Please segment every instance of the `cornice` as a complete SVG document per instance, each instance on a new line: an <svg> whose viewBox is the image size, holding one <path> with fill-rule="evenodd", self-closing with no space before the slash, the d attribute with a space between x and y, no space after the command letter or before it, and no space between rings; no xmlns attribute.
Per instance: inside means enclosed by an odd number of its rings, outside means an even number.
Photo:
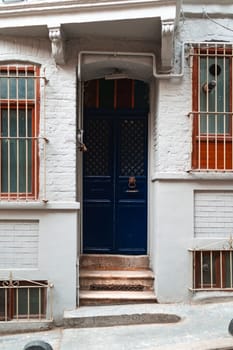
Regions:
<svg viewBox="0 0 233 350"><path fill-rule="evenodd" d="M170 68L172 63L173 43L173 38L176 16L176 0L95 0L52 0L48 1L36 0L29 0L24 2L6 5L0 5L0 29L7 31L12 29L32 27L35 22L35 27L47 28L51 44L52 56L57 64L65 64L66 52L66 24L71 24L78 34L78 26L80 23L99 22L138 19L156 18L157 22L161 20L162 24L161 34L162 40L162 66Z"/></svg>
<svg viewBox="0 0 233 350"><path fill-rule="evenodd" d="M156 7L167 6L176 6L176 0L120 0L110 1L106 0L98 1L72 0L59 0L57 1L52 1L34 2L30 2L10 4L0 4L0 17L9 16L29 15L34 14L42 14L44 13L49 14L53 13L55 14L60 12L64 13L68 13L72 11L79 10L89 10L94 11L99 9L102 10L114 8L125 7L143 7L152 6Z"/></svg>

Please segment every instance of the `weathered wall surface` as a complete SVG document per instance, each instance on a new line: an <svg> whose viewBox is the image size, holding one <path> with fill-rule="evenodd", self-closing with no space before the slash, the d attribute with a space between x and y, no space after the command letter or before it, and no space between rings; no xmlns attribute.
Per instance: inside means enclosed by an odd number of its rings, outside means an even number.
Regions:
<svg viewBox="0 0 233 350"><path fill-rule="evenodd" d="M28 209L20 204L3 204L0 213L0 228L7 220L10 236L14 236L13 222L22 224L28 222L37 223L36 263L30 260L33 269L25 267L25 261L20 260L20 270L15 265L13 256L8 256L8 263L0 269L0 278L7 278L11 270L15 278L47 279L55 284L55 316L58 321L62 318L63 309L74 308L76 301L76 242L80 235L77 228L76 185L81 164L76 164L77 91L77 81L76 72L79 50L96 50L109 51L113 50L139 52L158 52L153 42L96 39L90 38L73 39L66 42L67 63L62 66L57 66L51 56L51 44L49 39L25 38L12 38L0 36L0 63L13 62L31 62L41 65L41 70L48 80L46 87L46 95L42 97L41 104L45 103L46 121L46 134L44 128L44 121L41 117L41 131L49 140L46 150L46 198L49 203L33 209L28 202ZM151 91L151 105L149 138L150 142L149 215L149 250L153 269L156 275L155 284L158 300L162 302L187 301L190 297L188 289L191 285L191 273L192 269L189 248L200 246L216 241L217 237L208 232L208 237L199 236L194 232L195 193L203 191L208 195L208 191L218 190L220 195L232 190L232 177L228 174L199 174L187 173L191 168L192 130L192 119L186 115L192 110L192 68L189 60L185 58L183 79L156 80ZM180 24L179 30L176 34L177 52L183 42L214 40L232 40L232 32L207 19L195 19L185 18L185 12ZM233 28L233 20L221 18L216 20L223 26ZM41 160L40 175L40 186L43 191L44 164ZM39 158L43 159L43 145ZM178 69L179 63L175 62Z"/></svg>
<svg viewBox="0 0 233 350"><path fill-rule="evenodd" d="M232 200L232 189L233 181L232 174L216 173L201 173L187 172L191 167L192 137L192 119L186 115L192 110L192 73L191 60L186 59L183 79L161 80L159 84L159 94L156 118L156 129L154 135L154 145L156 145L153 161L153 181L154 216L152 216L151 249L153 253L152 265L156 274L156 281L155 285L159 302L187 301L194 296L187 289L192 286L192 266L191 255L188 251L189 248L213 247L221 249L229 237L232 230L231 215L233 211ZM186 18L184 11L184 16L181 20L179 30L176 34L177 42L177 48L185 42L223 41L232 42L233 19L215 18L216 23L206 18L198 18L194 19ZM214 210L216 215L212 216Z"/></svg>
<svg viewBox="0 0 233 350"><path fill-rule="evenodd" d="M76 276L77 245L80 240L80 234L78 230L78 204L76 196L77 182L80 175L81 163L76 164L77 93L77 78L76 74L79 50L115 50L116 43L120 51L129 51L129 42L119 40L95 40L91 39L81 40L71 40L66 42L67 63L62 66L56 65L51 55L51 42L47 39L12 38L1 36L0 41L0 64L11 63L33 63L41 66L41 75L45 75L47 81L44 92L42 80L41 93L41 104L40 135L47 137L49 141L46 147L46 156L44 164L44 143L40 142L40 197L47 200L47 203L29 203L1 202L0 219L0 250L6 254L6 259L0 259L0 279L9 279L12 272L14 279L47 280L54 284L54 316L57 323L61 322L64 310L76 308ZM130 47L132 51L139 51L139 45L142 51L151 51L152 43L133 42ZM43 192L46 184L46 194L45 199ZM20 240L21 247L16 246Z"/></svg>
<svg viewBox="0 0 233 350"><path fill-rule="evenodd" d="M76 307L76 268L77 222L76 185L76 64L69 62L66 66L60 67L56 66L51 56L51 45L49 40L22 38L13 39L0 37L0 64L9 63L26 63L31 62L41 66L41 75L45 74L47 80L45 95L42 88L41 102L40 134L47 137L49 141L46 148L46 170L44 169L43 150L44 144L40 143L40 192L43 199L44 179L44 171L46 171L46 194L47 204L39 203L9 203L1 202L0 218L1 236L0 242L1 252L5 253L5 259L0 261L0 279L8 279L11 271L14 279L47 280L54 285L54 317L57 322L61 322L64 309L70 309ZM45 116L43 109L45 103ZM46 124L46 132L43 128Z"/></svg>

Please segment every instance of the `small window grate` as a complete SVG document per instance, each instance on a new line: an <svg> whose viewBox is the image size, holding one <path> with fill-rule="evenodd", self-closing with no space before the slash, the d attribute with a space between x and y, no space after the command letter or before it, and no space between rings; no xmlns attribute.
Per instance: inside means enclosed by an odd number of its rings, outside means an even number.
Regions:
<svg viewBox="0 0 233 350"><path fill-rule="evenodd" d="M233 250L231 249L229 250L191 250L192 255L193 273L193 285L191 290L196 291L202 291L206 290L210 291L223 290L233 290Z"/></svg>
<svg viewBox="0 0 233 350"><path fill-rule="evenodd" d="M52 308L53 300L52 291L53 285L48 283L48 281L43 281L15 280L11 278L8 280L4 280L0 281L0 321L5 321L17 320L17 321L25 319L30 320L35 319L42 320L52 320L53 316Z"/></svg>

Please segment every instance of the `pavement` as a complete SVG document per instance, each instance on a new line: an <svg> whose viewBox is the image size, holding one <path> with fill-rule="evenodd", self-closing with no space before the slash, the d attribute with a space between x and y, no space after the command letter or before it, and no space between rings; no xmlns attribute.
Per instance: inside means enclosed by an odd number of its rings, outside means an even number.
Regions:
<svg viewBox="0 0 233 350"><path fill-rule="evenodd" d="M228 326L233 317L233 303L232 301L207 304L157 304L131 305L92 307L81 307L78 312L95 314L108 313L124 310L124 313L129 313L133 310L135 315L151 313L157 314L176 315L180 317L180 321L173 323L167 323L119 325L105 327L73 328L56 328L47 331L9 335L4 335L0 336L0 350L23 350L25 345L31 341L42 340L50 344L53 350L163 350L233 350L233 336L228 333Z"/></svg>

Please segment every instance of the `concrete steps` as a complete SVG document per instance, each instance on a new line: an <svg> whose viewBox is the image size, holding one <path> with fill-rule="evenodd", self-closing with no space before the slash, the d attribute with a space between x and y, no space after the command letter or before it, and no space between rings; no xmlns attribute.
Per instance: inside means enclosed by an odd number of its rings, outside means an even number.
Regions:
<svg viewBox="0 0 233 350"><path fill-rule="evenodd" d="M80 272L80 290L106 290L125 291L129 290L134 291L153 290L153 283L154 277L152 271L148 270L135 270L131 271L127 270L94 270L82 269Z"/></svg>
<svg viewBox="0 0 233 350"><path fill-rule="evenodd" d="M124 255L94 254L84 254L80 256L80 269L89 269L94 270L92 269L103 270L138 270L149 269L149 258L147 255L131 256Z"/></svg>
<svg viewBox="0 0 233 350"><path fill-rule="evenodd" d="M153 289L154 277L152 272L149 267L149 260L148 256L132 256L110 255L92 255L86 254L81 256L80 263L80 269L79 282L80 286L79 295L79 305L109 305L135 303L149 303L156 302L156 298Z"/></svg>
<svg viewBox="0 0 233 350"><path fill-rule="evenodd" d="M144 292L121 291L80 291L80 295L81 305L114 305L121 304L144 303L148 303L152 302L153 303L157 301L153 292L143 291Z"/></svg>

